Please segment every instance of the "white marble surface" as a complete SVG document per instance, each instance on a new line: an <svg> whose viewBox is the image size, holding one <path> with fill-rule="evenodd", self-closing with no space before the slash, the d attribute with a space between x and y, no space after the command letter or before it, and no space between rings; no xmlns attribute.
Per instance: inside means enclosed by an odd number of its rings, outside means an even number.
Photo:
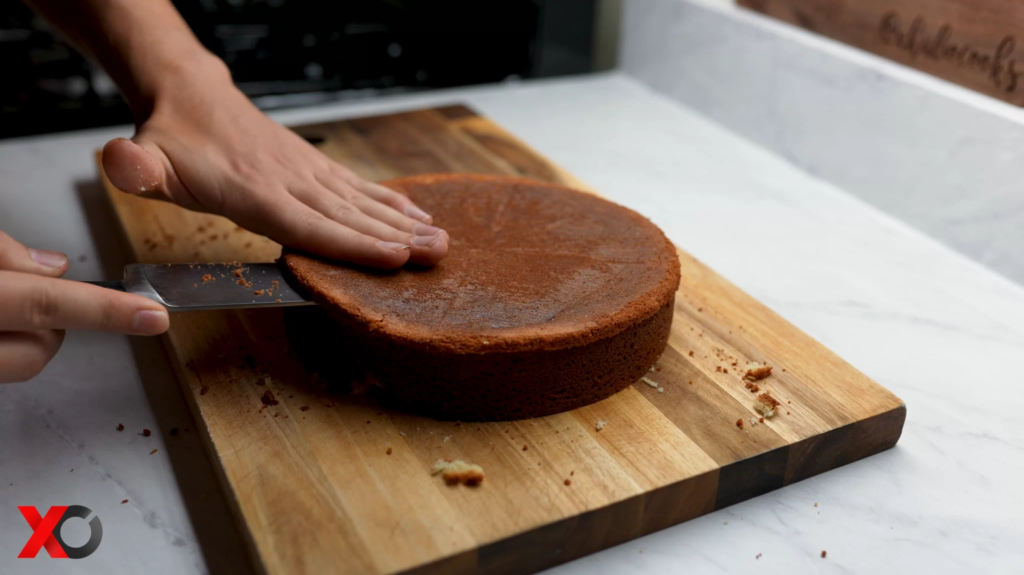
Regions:
<svg viewBox="0 0 1024 575"><path fill-rule="evenodd" d="M672 239L903 398L909 409L903 437L895 449L744 503L560 567L554 573L747 573L860 572L1011 573L1024 571L1024 433L1019 422L1024 406L1019 363L1024 356L1024 289L842 191L627 78L613 75L512 86L489 87L289 112L277 117L288 122L315 121L451 101L468 102L610 197L651 217ZM169 438L168 428L191 426L187 410L154 341L72 333L55 362L35 381L0 388L0 573L145 573L237 572L243 568L238 545L195 433ZM119 263L114 231L96 201L90 151L125 129L113 129L0 143L0 227L30 244L88 256L72 267L71 277L96 277ZM70 504L91 506L104 521L105 541L91 558L54 564L48 559L14 560L30 531L14 506ZM135 435L144 426L157 432L150 439Z"/></svg>
<svg viewBox="0 0 1024 575"><path fill-rule="evenodd" d="M1024 285L1024 118L1024 110L807 31L719 1L681 0L630 0L625 2L620 63L625 72L733 131L777 153L805 171L820 176Z"/></svg>

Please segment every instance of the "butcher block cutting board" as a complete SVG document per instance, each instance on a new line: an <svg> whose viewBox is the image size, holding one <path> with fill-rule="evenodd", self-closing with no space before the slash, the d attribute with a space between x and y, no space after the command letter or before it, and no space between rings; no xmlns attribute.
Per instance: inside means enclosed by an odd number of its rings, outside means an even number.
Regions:
<svg viewBox="0 0 1024 575"><path fill-rule="evenodd" d="M601 402L572 412L526 421L482 424L438 421L388 410L374 403L373 396L330 393L302 365L285 334L283 309L175 314L166 338L172 363L206 441L258 568L268 573L524 573L550 567L736 503L893 447L902 432L906 409L900 399L680 249L682 273L669 345L649 376L664 392L642 381ZM587 190L586 186L484 117L461 105L294 128L328 155L370 180L445 171L517 175ZM274 261L280 247L221 218L119 193L103 179L128 241L139 262ZM741 379L748 360L773 365L773 375L757 383L782 403L779 414L756 425L755 396ZM437 458L460 459L482 465L487 477L480 487L448 486L429 471ZM279 403L267 407L260 399L270 389Z"/></svg>

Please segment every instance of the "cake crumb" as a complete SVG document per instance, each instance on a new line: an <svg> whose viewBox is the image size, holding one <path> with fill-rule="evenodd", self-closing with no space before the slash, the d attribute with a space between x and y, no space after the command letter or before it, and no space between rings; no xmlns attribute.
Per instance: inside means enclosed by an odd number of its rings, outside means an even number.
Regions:
<svg viewBox="0 0 1024 575"><path fill-rule="evenodd" d="M653 381L646 377L641 377L641 381L654 388L660 387L658 383Z"/></svg>
<svg viewBox="0 0 1024 575"><path fill-rule="evenodd" d="M215 278L210 274L208 273L203 275L201 279L202 283L210 282L211 281L215 281Z"/></svg>
<svg viewBox="0 0 1024 575"><path fill-rule="evenodd" d="M123 424L119 423L116 429L120 432L124 430L125 428Z"/></svg>
<svg viewBox="0 0 1024 575"><path fill-rule="evenodd" d="M738 428L742 430L744 426L742 418L741 418L737 420L735 424Z"/></svg>
<svg viewBox="0 0 1024 575"><path fill-rule="evenodd" d="M311 408L307 405L302 405L304 406L300 406L300 411L302 411L304 412L309 410Z"/></svg>
<svg viewBox="0 0 1024 575"><path fill-rule="evenodd" d="M127 499L123 499L121 502L121 504L125 504L128 503L129 500Z"/></svg>
<svg viewBox="0 0 1024 575"><path fill-rule="evenodd" d="M827 554L827 552L826 550L822 550L821 553L821 558L826 558Z"/></svg>
<svg viewBox="0 0 1024 575"><path fill-rule="evenodd" d="M665 392L665 388L663 387L659 387L657 391L662 394Z"/></svg>
<svg viewBox="0 0 1024 575"><path fill-rule="evenodd" d="M609 422L608 421L599 419L596 423L596 429L597 431L601 431Z"/></svg>
<svg viewBox="0 0 1024 575"><path fill-rule="evenodd" d="M762 553L758 553L755 557L755 559L759 559L758 560L762 557Z"/></svg>
<svg viewBox="0 0 1024 575"><path fill-rule="evenodd" d="M266 406L271 406L278 405L279 401L275 397L271 390L266 390L260 398L262 403Z"/></svg>
<svg viewBox="0 0 1024 575"><path fill-rule="evenodd" d="M386 455L391 455L393 452L393 450L390 446L386 451Z"/></svg>
<svg viewBox="0 0 1024 575"><path fill-rule="evenodd" d="M745 387L752 393L757 393L760 391L760 387L756 384L751 382L747 382L746 384L745 382Z"/></svg>
<svg viewBox="0 0 1024 575"><path fill-rule="evenodd" d="M694 352L691 350L690 350L688 355L691 357L695 356L694 355Z"/></svg>
<svg viewBox="0 0 1024 575"><path fill-rule="evenodd" d="M154 449L150 452L150 456L151 455L155 454L158 450L159 449Z"/></svg>
<svg viewBox="0 0 1024 575"><path fill-rule="evenodd" d="M475 486L480 484L484 479L484 471L482 467L478 465L467 463L461 460L437 459L433 465L431 471L431 475L436 475L441 474L445 482L449 485L463 484L469 486Z"/></svg>
<svg viewBox="0 0 1024 575"><path fill-rule="evenodd" d="M572 484L572 480L567 478L564 481L564 485L569 486Z"/></svg>
<svg viewBox="0 0 1024 575"><path fill-rule="evenodd" d="M768 393L762 393L757 397L757 401L754 406L754 409L762 414L766 418L772 418L776 413L776 408L781 404Z"/></svg>
<svg viewBox="0 0 1024 575"><path fill-rule="evenodd" d="M751 417L750 420L749 420L752 427L758 425L759 422L757 418L755 417Z"/></svg>
<svg viewBox="0 0 1024 575"><path fill-rule="evenodd" d="M749 381L759 381L769 376L772 371L772 366L755 362L748 362L747 366L747 370L743 378Z"/></svg>
<svg viewBox="0 0 1024 575"><path fill-rule="evenodd" d="M522 449L522 451L527 451L528 449L528 445L524 445Z"/></svg>
<svg viewBox="0 0 1024 575"><path fill-rule="evenodd" d="M818 503L816 501L814 504L814 507L818 507Z"/></svg>
<svg viewBox="0 0 1024 575"><path fill-rule="evenodd" d="M649 368L648 372L652 373L657 371L656 370L653 366Z"/></svg>
<svg viewBox="0 0 1024 575"><path fill-rule="evenodd" d="M264 290L255 290L254 293L254 295L262 295L264 294Z"/></svg>
<svg viewBox="0 0 1024 575"><path fill-rule="evenodd" d="M233 275L237 277L242 277L242 274L244 270L243 268L239 268L232 271Z"/></svg>
<svg viewBox="0 0 1024 575"><path fill-rule="evenodd" d="M147 437L151 436L151 431L148 429L143 429L143 430L141 434L142 436Z"/></svg>

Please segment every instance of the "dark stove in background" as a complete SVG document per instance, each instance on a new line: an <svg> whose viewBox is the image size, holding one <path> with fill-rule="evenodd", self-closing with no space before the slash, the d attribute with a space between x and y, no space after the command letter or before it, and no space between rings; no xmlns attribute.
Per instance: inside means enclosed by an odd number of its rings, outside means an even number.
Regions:
<svg viewBox="0 0 1024 575"><path fill-rule="evenodd" d="M204 45L227 62L237 85L262 108L268 109L398 92L588 72L592 70L595 0L332 0L175 0L175 4ZM47 24L18 0L0 0L0 138L78 129L131 122L131 114L109 77L53 33Z"/></svg>

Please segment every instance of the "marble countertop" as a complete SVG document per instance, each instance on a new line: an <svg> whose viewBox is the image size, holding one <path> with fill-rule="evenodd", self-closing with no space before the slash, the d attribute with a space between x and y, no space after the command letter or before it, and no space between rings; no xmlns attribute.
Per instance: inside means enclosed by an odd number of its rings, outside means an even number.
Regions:
<svg viewBox="0 0 1024 575"><path fill-rule="evenodd" d="M895 449L757 498L554 569L553 573L696 573L911 572L1020 572L1024 567L1024 436L1018 420L1024 411L1020 363L1024 355L1024 289L846 193L620 74L454 90L275 113L282 123L304 123L454 102L473 105L610 198L650 217L677 243L901 397L909 409L903 437ZM241 542L158 340L72 332L54 362L34 381L0 388L0 573L147 573L244 572L248 567ZM0 228L28 245L61 250L72 256L71 279L116 275L124 261L115 226L98 187L91 152L110 138L131 133L125 127L0 142ZM92 508L103 521L104 538L99 550L85 561L15 560L31 531L15 506L77 504ZM82 544L87 532L70 528L64 530L69 545Z"/></svg>

